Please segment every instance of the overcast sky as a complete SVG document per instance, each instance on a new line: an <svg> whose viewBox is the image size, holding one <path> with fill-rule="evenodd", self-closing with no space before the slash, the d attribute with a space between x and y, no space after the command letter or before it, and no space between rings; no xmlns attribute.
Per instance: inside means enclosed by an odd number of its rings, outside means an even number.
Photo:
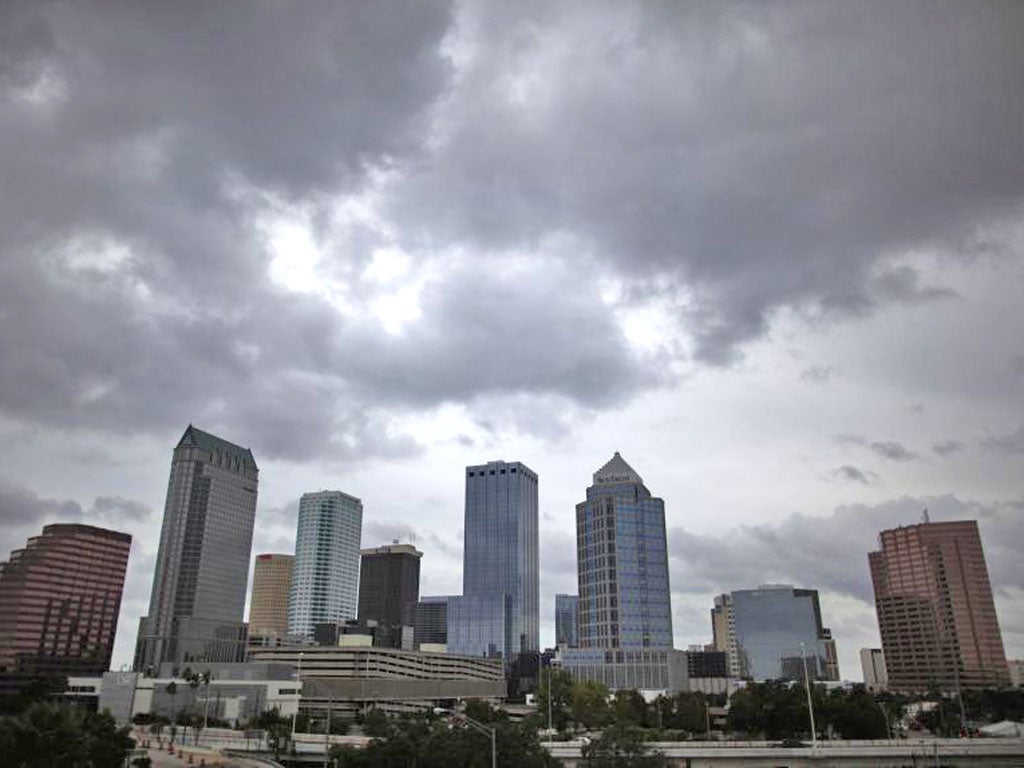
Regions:
<svg viewBox="0 0 1024 768"><path fill-rule="evenodd" d="M681 3L677 2L71 3L7 0L0 16L0 558L50 521L81 520L132 532L134 540L114 665L130 662L138 616L146 612L172 449L188 422L252 449L261 469L254 552L292 551L298 496L334 487L364 500L363 546L412 539L423 552L421 594L461 592L463 466L495 459L523 461L540 475L542 644L553 642L553 593L575 591L574 510L595 470L618 449L666 505L676 646L711 641L708 613L715 593L780 581L820 590L846 679L860 679L858 648L879 643L866 557L881 529L921 519L979 519L1008 657L1024 657L1024 166L1024 3L1010 2Z"/></svg>

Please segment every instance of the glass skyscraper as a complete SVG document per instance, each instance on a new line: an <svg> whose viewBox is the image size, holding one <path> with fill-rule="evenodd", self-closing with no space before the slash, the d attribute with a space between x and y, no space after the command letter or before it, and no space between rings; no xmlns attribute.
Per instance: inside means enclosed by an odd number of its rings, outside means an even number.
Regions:
<svg viewBox="0 0 1024 768"><path fill-rule="evenodd" d="M447 645L451 653L502 657L512 664L520 654L537 652L539 648L538 479L536 474L522 463L495 461L466 468L464 542L463 595L449 598L447 610Z"/></svg>
<svg viewBox="0 0 1024 768"><path fill-rule="evenodd" d="M756 589L735 591L716 597L711 617L716 648L728 654L730 676L753 680L785 679L798 680L803 678L803 665L806 660L809 678L821 680L839 680L834 644L829 630L823 627L818 592L811 589L796 589L790 585L766 585Z"/></svg>
<svg viewBox="0 0 1024 768"><path fill-rule="evenodd" d="M584 648L672 648L673 640L664 504L661 499L652 497L641 478L616 452L611 460L594 473L592 486L587 489L586 500L576 506L579 606L579 647Z"/></svg>
<svg viewBox="0 0 1024 768"><path fill-rule="evenodd" d="M560 646L577 647L578 643L577 619L579 599L577 595L561 594L555 594L555 623L556 645Z"/></svg>
<svg viewBox="0 0 1024 768"><path fill-rule="evenodd" d="M288 634L312 637L317 624L328 623L339 624L357 617L362 507L359 499L338 491L322 491L303 495L300 500L294 564L288 612Z"/></svg>
<svg viewBox="0 0 1024 768"><path fill-rule="evenodd" d="M163 661L180 665L190 661L240 661L244 658L246 633L243 621L257 494L258 470L251 451L189 425L174 451L148 616L141 618L135 658L135 670L155 670Z"/></svg>

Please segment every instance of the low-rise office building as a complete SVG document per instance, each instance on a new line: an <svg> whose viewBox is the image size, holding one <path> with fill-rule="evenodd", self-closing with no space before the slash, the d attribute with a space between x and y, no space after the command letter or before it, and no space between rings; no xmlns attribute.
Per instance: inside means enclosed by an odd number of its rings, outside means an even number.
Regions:
<svg viewBox="0 0 1024 768"><path fill-rule="evenodd" d="M475 698L497 703L505 698L506 686L502 660L449 654L420 652L364 645L360 646L270 648L253 651L254 661L290 665L301 679L302 698L300 711L316 715L329 709L336 716L355 715L372 707L391 713L412 712L441 706L450 707L460 699Z"/></svg>
<svg viewBox="0 0 1024 768"><path fill-rule="evenodd" d="M567 671L576 682L593 681L602 683L611 691L635 689L644 692L662 692L670 694L687 690L686 652L673 649L650 649L636 648L615 650L595 648L561 648L553 664Z"/></svg>
<svg viewBox="0 0 1024 768"><path fill-rule="evenodd" d="M296 682L294 668L287 664L263 663L198 663L191 671L210 674L210 683L192 683L179 672L174 675L170 664L162 664L158 676L148 677L136 672L108 672L103 675L99 691L99 710L109 710L120 724L127 723L139 715L155 715L172 718L176 715L197 716L226 721L236 726L247 722L262 712L277 709L280 714L287 716L296 711L299 700L299 687Z"/></svg>

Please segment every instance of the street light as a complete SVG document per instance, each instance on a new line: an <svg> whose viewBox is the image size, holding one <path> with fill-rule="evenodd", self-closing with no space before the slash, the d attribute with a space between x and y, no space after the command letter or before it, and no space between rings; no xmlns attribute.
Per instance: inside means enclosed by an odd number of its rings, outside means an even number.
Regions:
<svg viewBox="0 0 1024 768"><path fill-rule="evenodd" d="M462 713L456 712L452 710L443 708L434 708L433 712L437 715L446 715L453 716L459 721L464 722L469 725L475 730L485 735L489 735L491 742L492 764L492 768L497 768L496 729L473 719Z"/></svg>
<svg viewBox="0 0 1024 768"><path fill-rule="evenodd" d="M297 671L296 676L298 697L296 703L296 707L293 713L291 731L291 738L292 746L294 749L296 726L296 720L301 700L301 690L302 686L301 677L301 669L304 652L300 651L298 655Z"/></svg>
<svg viewBox="0 0 1024 768"><path fill-rule="evenodd" d="M812 748L816 748L816 734L814 718L813 704L806 657L805 652L805 644L801 641L801 657L802 661L809 709L810 723L812 739Z"/></svg>

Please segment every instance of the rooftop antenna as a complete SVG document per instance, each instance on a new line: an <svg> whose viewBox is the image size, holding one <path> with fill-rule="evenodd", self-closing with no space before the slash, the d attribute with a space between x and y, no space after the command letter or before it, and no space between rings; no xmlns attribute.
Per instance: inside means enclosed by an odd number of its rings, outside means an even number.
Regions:
<svg viewBox="0 0 1024 768"><path fill-rule="evenodd" d="M927 509L926 507L923 511L922 516L922 522L926 524L930 523L930 521L929 514Z"/></svg>

